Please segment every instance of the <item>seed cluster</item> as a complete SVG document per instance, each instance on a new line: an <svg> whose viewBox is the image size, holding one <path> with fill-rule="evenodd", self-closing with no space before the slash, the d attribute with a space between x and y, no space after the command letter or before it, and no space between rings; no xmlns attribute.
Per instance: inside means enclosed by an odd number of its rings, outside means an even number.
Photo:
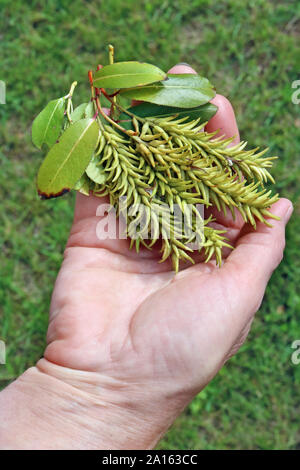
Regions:
<svg viewBox="0 0 300 470"><path fill-rule="evenodd" d="M100 120L100 129L98 145L92 161L93 172L87 171L76 185L76 189L86 194L90 191L97 196L108 195L119 216L125 216L127 235L138 252L140 244L151 247L157 240L161 239L161 262L171 257L174 270L178 272L180 259L194 262L190 254L196 249L204 254L205 262L214 257L219 265L222 261L222 247L229 246L224 230L218 230L209 225L213 217L204 218L196 205L200 204L206 207L215 206L226 214L229 209L234 216L234 208L238 209L245 221L255 227L257 219L269 225L266 218L274 218L268 209L278 198L278 194L272 195L263 185L269 181L274 182L268 170L276 157L264 157L266 150L246 150L246 141L230 147L233 138L225 139L204 131L205 122L173 117L138 119L131 117L134 130L123 134L104 120ZM182 229L182 217L178 217L178 208L189 230L185 233ZM142 229L137 235L134 229L143 219ZM188 205L192 209L187 211Z"/></svg>

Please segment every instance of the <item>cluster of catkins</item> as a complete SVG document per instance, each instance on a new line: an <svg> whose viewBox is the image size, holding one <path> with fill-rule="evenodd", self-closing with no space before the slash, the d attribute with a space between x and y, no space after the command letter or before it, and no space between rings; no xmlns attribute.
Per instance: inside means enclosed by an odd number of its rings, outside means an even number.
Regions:
<svg viewBox="0 0 300 470"><path fill-rule="evenodd" d="M179 119L175 116L160 118L145 118L141 119L131 116L134 132L124 134L103 119L101 123L98 145L91 162L74 189L86 194L92 193L97 196L108 195L118 215L125 218L126 235L131 238L131 243L138 251L141 244L150 247L159 239L161 244L161 262L171 257L174 270L178 272L180 260L194 261L190 254L196 250L203 252L206 262L214 256L220 265L222 260L222 247L229 246L225 231L211 227L212 216L205 218L203 209L215 206L224 213L238 209L245 221L255 226L257 220L267 223L266 219L273 216L267 209L279 198L263 187L266 182L274 180L268 170L276 157L264 157L265 152L258 149L246 150L246 141L230 147L232 139L226 139L204 131L205 123L195 120Z"/></svg>

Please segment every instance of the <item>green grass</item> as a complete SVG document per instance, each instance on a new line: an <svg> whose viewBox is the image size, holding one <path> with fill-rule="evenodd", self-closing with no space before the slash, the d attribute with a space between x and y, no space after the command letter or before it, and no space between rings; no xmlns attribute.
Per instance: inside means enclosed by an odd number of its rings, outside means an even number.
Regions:
<svg viewBox="0 0 300 470"><path fill-rule="evenodd" d="M1 252L0 275L0 336L7 343L7 364L0 366L0 386L4 386L37 360L43 352L51 291L59 267L72 218L74 195L47 202L38 200L33 179L43 156L30 145L30 128L32 119L48 101L66 93L72 80L78 80L80 84L76 90L79 103L85 99L87 87L86 70L106 61L106 45L110 42L115 45L118 60L143 60L154 63L166 70L177 62L188 62L215 84L217 90L230 98L235 107L242 138L246 138L252 146L269 146L272 153L281 156L275 167L276 185L282 196L291 198L296 207L287 235L287 246L283 263L273 276L249 339L238 354L194 401L177 421L159 445L163 449L292 449L300 447L299 422L299 403L300 367L291 363L291 343L300 337L299 249L300 237L299 207L300 145L300 107L291 103L291 83L300 77L296 67L300 64L299 33L300 5L293 1L276 1L261 0L245 2L241 0L219 1L121 1L91 2L54 0L32 2L0 0L1 19L0 79L7 83L7 105L0 105L0 159L1 163L0 206L0 234Z"/></svg>

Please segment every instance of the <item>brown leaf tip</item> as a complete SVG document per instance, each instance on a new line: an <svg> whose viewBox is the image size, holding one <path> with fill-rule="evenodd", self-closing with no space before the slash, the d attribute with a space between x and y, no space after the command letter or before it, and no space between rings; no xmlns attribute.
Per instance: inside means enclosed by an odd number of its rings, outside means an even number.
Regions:
<svg viewBox="0 0 300 470"><path fill-rule="evenodd" d="M48 194L39 190L38 189L38 193L41 199L46 200L44 199L49 199L59 197L70 191L70 189L68 188L63 188L60 192L56 193L50 193Z"/></svg>

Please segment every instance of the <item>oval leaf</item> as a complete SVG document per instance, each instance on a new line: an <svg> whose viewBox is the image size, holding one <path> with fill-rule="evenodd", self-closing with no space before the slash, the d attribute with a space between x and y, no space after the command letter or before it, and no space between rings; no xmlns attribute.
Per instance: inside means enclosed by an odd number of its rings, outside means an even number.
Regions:
<svg viewBox="0 0 300 470"><path fill-rule="evenodd" d="M37 180L38 193L44 198L48 198L60 196L74 187L84 172L92 156L98 141L99 129L97 122L92 119L84 119L78 121L70 126L62 135L58 143L55 144L48 153L39 170Z"/></svg>
<svg viewBox="0 0 300 470"><path fill-rule="evenodd" d="M89 196L90 188L90 181L86 173L84 173L79 180L78 180L73 189L74 189L87 196Z"/></svg>
<svg viewBox="0 0 300 470"><path fill-rule="evenodd" d="M103 167L99 164L99 157L97 156L93 156L93 157L88 165L86 169L86 173L89 178L94 182L100 184L101 184L105 183L106 177L105 171Z"/></svg>
<svg viewBox="0 0 300 470"><path fill-rule="evenodd" d="M83 103L74 109L70 116L73 122L75 122L79 120L80 119L88 118L92 119L94 117L95 113L94 106L92 102L88 102L90 103Z"/></svg>
<svg viewBox="0 0 300 470"><path fill-rule="evenodd" d="M127 62L120 62L105 66L95 73L94 82L94 87L111 88L117 89L134 87L144 85L163 80L168 76L165 73L157 67L151 64L132 61Z"/></svg>
<svg viewBox="0 0 300 470"><path fill-rule="evenodd" d="M50 148L55 143L60 133L63 121L64 116L64 112L65 102L64 98L59 98L59 99L50 101L47 105L38 115L35 119L32 126L32 140L35 146L40 149L45 142Z"/></svg>
<svg viewBox="0 0 300 470"><path fill-rule="evenodd" d="M158 105L150 103L145 102L138 105L128 108L128 112L129 111L139 117L147 118L148 117L154 117L161 118L171 116L175 116L179 118L187 117L186 122L190 121L195 119L200 118L202 123L208 121L217 113L218 107L211 103L207 103L198 107L189 109ZM126 129L130 130L131 129L133 130L132 122L130 118L126 113L122 113L119 117L120 124Z"/></svg>
<svg viewBox="0 0 300 470"><path fill-rule="evenodd" d="M86 107L84 111L84 117L87 118L93 118L93 117L95 113L94 106L92 102L89 102Z"/></svg>
<svg viewBox="0 0 300 470"><path fill-rule="evenodd" d="M86 117L85 114L85 110L88 105L88 103L83 103L74 109L74 110L70 115L71 120L74 122L75 122Z"/></svg>
<svg viewBox="0 0 300 470"><path fill-rule="evenodd" d="M173 107L190 108L196 107L204 104L211 100L215 95L215 91L209 81L205 78L195 74L168 74L168 79L157 83L122 91L122 95L134 99L146 101L160 105L164 105Z"/></svg>

